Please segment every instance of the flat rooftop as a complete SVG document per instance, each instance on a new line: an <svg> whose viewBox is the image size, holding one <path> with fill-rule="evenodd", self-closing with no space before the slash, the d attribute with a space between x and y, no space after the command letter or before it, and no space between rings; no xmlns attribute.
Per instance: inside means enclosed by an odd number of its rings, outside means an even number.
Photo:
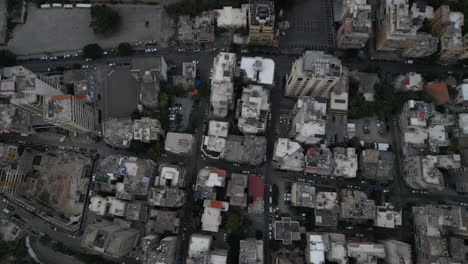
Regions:
<svg viewBox="0 0 468 264"><path fill-rule="evenodd" d="M119 68L109 72L103 86L104 91L103 98L105 98L103 108L104 112L102 117L106 118L112 117L115 118L121 118L130 117L132 112L136 109L139 102L139 84L128 68Z"/></svg>

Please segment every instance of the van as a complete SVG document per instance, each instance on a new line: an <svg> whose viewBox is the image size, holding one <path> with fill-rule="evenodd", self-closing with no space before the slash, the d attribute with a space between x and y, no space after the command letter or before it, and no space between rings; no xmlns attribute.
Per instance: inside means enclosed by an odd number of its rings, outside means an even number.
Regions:
<svg viewBox="0 0 468 264"><path fill-rule="evenodd" d="M60 3L53 3L52 6L54 8L62 8L62 4Z"/></svg>

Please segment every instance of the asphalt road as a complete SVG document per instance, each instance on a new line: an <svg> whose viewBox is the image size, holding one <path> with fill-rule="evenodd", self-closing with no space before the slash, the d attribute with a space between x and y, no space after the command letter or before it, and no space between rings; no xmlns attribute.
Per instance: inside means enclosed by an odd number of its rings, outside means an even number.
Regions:
<svg viewBox="0 0 468 264"><path fill-rule="evenodd" d="M273 179L278 177L288 181L293 180L309 182L325 187L340 187L353 188L365 191L380 192L386 189L393 195L404 197L403 203L434 202L438 200L448 200L455 204L459 202L468 202L467 198L443 192L433 192L429 194L415 194L405 185L400 177L387 187L376 184L363 183L352 180L340 180L309 175L297 174L290 174L273 169L271 162L274 144L276 137L275 133L280 113L280 107L271 107L272 119L268 125L267 134L267 162L262 166L255 167L249 166L238 167L224 161L203 159L200 153L201 138L204 130L201 125L196 132L197 147L193 157L183 158L169 156L160 160L167 162L183 162L188 173L187 182L187 194L189 198L183 210L184 218L188 216L193 205L192 183L196 180L196 175L199 169L206 166L218 167L231 172L239 172L247 170L264 176L265 184L265 208L264 221L269 224L269 188ZM392 62L377 62L369 60L357 63L344 61L343 64L352 70L364 70L371 65L378 65L383 72L395 74L412 71L419 72L433 72L444 73L448 72L465 73L467 69L457 66L428 65L420 64L407 64ZM212 65L213 58L218 51L182 52L175 51L168 49L164 49L155 53L137 53L134 57L163 56L170 63L180 67L181 62L196 60L200 61L199 70L203 79L208 80L209 70ZM69 67L74 63L93 65L105 63L125 63L130 62L130 57L107 56L97 60L88 62L79 57L70 59L38 61L23 61L23 65L36 72L48 72L48 68ZM271 106L280 105L282 100L282 81L284 74L288 72L295 57L284 55L277 51L267 51L264 56L274 59L276 63L276 86L272 89L271 98ZM74 248L80 248L79 238L71 239L67 234L52 231L48 224L37 218L24 212L22 217L25 217L35 231L44 232ZM8 143L17 143L20 139L30 144L71 145L67 142L61 143L55 139L46 140L32 136L27 138L12 134L0 136L0 141ZM103 141L96 143L84 143L74 142L73 146L89 149L96 149L101 156L117 154L122 155L133 155L127 151L111 149ZM179 237L177 259L185 262L188 246L189 233L183 224ZM269 227L265 223L263 234L265 263L272 263L269 244ZM203 109L207 106L208 102L204 101ZM204 121L208 118L205 114Z"/></svg>

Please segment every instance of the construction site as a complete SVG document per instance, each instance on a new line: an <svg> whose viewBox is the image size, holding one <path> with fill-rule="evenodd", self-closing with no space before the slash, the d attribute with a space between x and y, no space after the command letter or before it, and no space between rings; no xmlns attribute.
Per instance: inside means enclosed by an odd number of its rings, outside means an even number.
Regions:
<svg viewBox="0 0 468 264"><path fill-rule="evenodd" d="M80 215L84 208L84 204L92 170L92 162L91 158L75 153L63 151L45 152L40 152L30 149L26 149L21 158L19 165L25 170L29 171L29 175L25 179L22 185L20 196L28 201L29 204L35 207L42 207L47 214L61 219L66 222L71 219L71 217ZM50 213L48 209L54 209Z"/></svg>

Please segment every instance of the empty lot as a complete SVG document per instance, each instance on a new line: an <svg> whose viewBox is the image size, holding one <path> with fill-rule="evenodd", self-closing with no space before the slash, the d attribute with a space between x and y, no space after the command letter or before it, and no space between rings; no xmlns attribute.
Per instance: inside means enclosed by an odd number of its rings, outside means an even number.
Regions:
<svg viewBox="0 0 468 264"><path fill-rule="evenodd" d="M42 54L48 52L63 52L82 49L86 45L90 43L97 43L106 48L113 48L122 42L128 42L134 44L138 41L156 40L160 44L166 43L173 33L173 23L167 15L162 7L158 6L134 5L112 5L111 7L120 13L122 19L119 31L107 37L95 35L89 26L90 20L90 10L77 8L73 9L39 9L31 4L28 7L28 14L26 23L22 25L17 25L14 31L12 39L8 43L8 48L13 52L19 55L27 55ZM144 26L147 20L149 25Z"/></svg>

